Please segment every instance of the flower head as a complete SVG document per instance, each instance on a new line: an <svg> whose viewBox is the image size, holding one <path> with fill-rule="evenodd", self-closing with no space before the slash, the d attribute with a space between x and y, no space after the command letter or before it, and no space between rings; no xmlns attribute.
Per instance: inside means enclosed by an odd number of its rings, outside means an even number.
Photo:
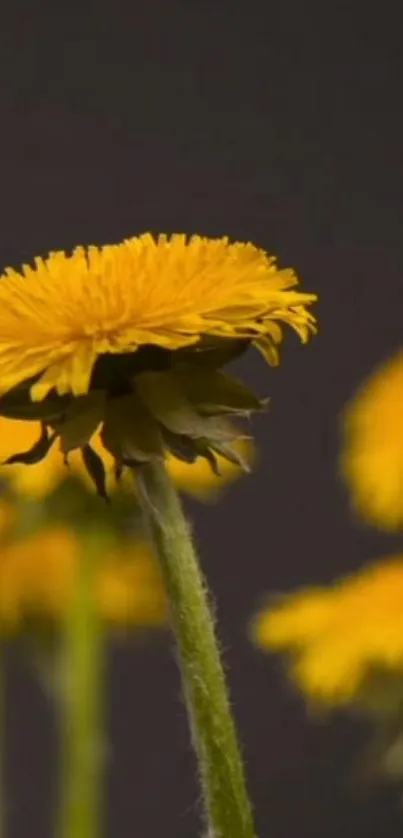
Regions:
<svg viewBox="0 0 403 838"><path fill-rule="evenodd" d="M365 519L387 530L403 529L403 351L400 351L376 370L364 385L347 410L344 425L345 439L341 462L342 471L351 491L353 504Z"/></svg>
<svg viewBox="0 0 403 838"><path fill-rule="evenodd" d="M57 625L61 621L70 605L82 554L79 538L71 529L55 524L17 539L7 538L6 527L8 516L7 510L3 517L0 544L0 633L7 634L22 631L27 626L39 621ZM166 619L164 597L158 571L144 543L139 540L136 544L122 542L105 550L105 554L99 556L99 565L96 577L96 599L100 616L105 624L112 626L141 627L162 625Z"/></svg>
<svg viewBox="0 0 403 838"><path fill-rule="evenodd" d="M31 377L37 377L30 390L33 400L42 400L54 388L58 394L82 395L88 393L96 360L105 355L124 355L137 352L141 347L152 346L172 351L192 345L199 346L202 338L241 339L254 342L275 360L275 346L282 336L278 321L290 324L305 341L313 327L313 319L304 306L316 297L290 290L298 281L291 270L277 270L273 259L251 244L229 243L227 239L213 240L194 236L188 240L182 235L152 237L146 234L113 246L77 248L70 257L62 252L51 253L47 259L36 258L34 268L24 264L21 274L9 268L0 283L0 384L3 394Z"/></svg>
<svg viewBox="0 0 403 838"><path fill-rule="evenodd" d="M398 556L371 566L329 587L313 588L286 597L259 615L254 626L254 639L264 649L283 652L289 654L291 675L308 698L325 705L339 705L351 702L369 703L378 699L384 701L387 690L378 695L378 688L383 678L395 680L396 674L403 685L403 556Z"/></svg>
<svg viewBox="0 0 403 838"><path fill-rule="evenodd" d="M307 308L317 297L294 290L297 280L292 270L278 270L273 258L252 245L180 235L153 237L149 233L112 246L78 248L69 256L62 252L51 253L47 259L35 259L35 267L24 265L21 274L9 268L0 280L0 413L14 419L42 420L41 438L22 462L37 462L47 455L58 436L65 456L80 448L86 468L101 494L105 492L103 465L89 443L99 428L103 446L112 455L118 475L126 465L135 466L166 455L167 450L190 464L202 455L216 471L218 456L242 463L232 443L242 435L226 418L234 414L248 415L264 405L241 384L219 372L219 368L253 343L272 365L277 363L282 322L292 327L304 343L315 329L315 320Z"/></svg>

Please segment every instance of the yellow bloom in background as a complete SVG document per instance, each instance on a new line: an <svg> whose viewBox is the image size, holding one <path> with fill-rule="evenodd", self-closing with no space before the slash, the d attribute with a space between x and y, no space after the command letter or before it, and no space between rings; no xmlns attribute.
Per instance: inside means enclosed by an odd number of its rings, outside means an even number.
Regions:
<svg viewBox="0 0 403 838"><path fill-rule="evenodd" d="M50 620L60 624L70 605L79 570L79 563L83 558L78 536L64 526L51 526L21 539L0 541L0 631L4 634L15 633L22 629L27 621ZM123 543L99 555L99 566L95 573L96 597L100 616L107 625L124 626L131 629L163 625L166 619L164 597L158 571L146 546L141 541L130 545Z"/></svg>
<svg viewBox="0 0 403 838"><path fill-rule="evenodd" d="M217 457L243 466L237 445L243 434L227 417L248 416L265 405L241 384L218 370L253 344L273 366L277 363L283 323L294 329L304 344L316 329L315 319L307 308L317 297L293 289L299 282L291 269L278 270L274 258L251 244L231 243L226 239L144 234L115 245L75 249L71 256L57 251L45 259L36 258L34 268L24 264L21 274L9 268L0 279L0 414L15 420L41 420L41 438L22 462L36 463L47 456L56 437L64 454L81 451L84 465L101 495L106 493L102 451L107 450L118 476L126 466L132 467L171 455L193 465L202 456L215 472L220 465ZM91 445L97 431L102 442L101 455Z"/></svg>
<svg viewBox="0 0 403 838"><path fill-rule="evenodd" d="M403 349L377 369L363 386L347 410L344 425L344 442L341 461L342 472L350 489L352 502L363 518L384 529L392 531L403 528Z"/></svg>
<svg viewBox="0 0 403 838"><path fill-rule="evenodd" d="M69 455L67 468L58 441L53 445L46 458L28 467L22 463L15 463L11 465L1 465L16 451L27 451L32 447L40 436L41 431L40 422L8 419L0 416L0 480L4 478L10 481L17 491L23 495L39 499L47 495L69 476L73 475L81 480L93 491L92 484L83 463L81 451L75 449ZM219 456L216 458L220 474L214 474L206 460L200 457L193 463L186 463L169 454L167 464L172 479L178 489L204 501L215 498L229 483L241 476L242 470L239 465ZM98 433L91 440L91 444L96 452L102 457L107 474L107 481L111 491L118 489L114 479L113 458L102 444ZM240 440L237 444L239 454L250 465L254 459L254 449L252 443ZM134 484L130 480L130 488L134 491ZM124 482L123 487L128 485Z"/></svg>
<svg viewBox="0 0 403 838"><path fill-rule="evenodd" d="M286 596L259 614L254 623L253 636L256 643L266 651L286 653L291 675L305 695L317 703L331 706L363 701L377 673L403 676L403 556L396 556L373 565L328 587L311 588Z"/></svg>

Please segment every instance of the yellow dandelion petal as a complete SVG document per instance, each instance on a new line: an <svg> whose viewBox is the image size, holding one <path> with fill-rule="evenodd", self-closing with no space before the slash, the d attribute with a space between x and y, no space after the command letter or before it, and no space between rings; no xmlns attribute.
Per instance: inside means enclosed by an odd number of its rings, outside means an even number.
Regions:
<svg viewBox="0 0 403 838"><path fill-rule="evenodd" d="M375 525L391 531L401 529L403 525L403 349L377 369L364 385L347 410L344 422L344 442L341 460L341 469L350 489L352 501L355 507L364 518Z"/></svg>
<svg viewBox="0 0 403 838"><path fill-rule="evenodd" d="M299 592L284 598L281 603L263 611L256 619L255 641L265 650L289 653L291 674L302 690L310 697L331 705L360 699L360 691L375 671L396 672L403 674L403 556L399 555L379 562L330 586Z"/></svg>
<svg viewBox="0 0 403 838"><path fill-rule="evenodd" d="M305 307L316 300L315 295L289 290L298 283L292 271L278 269L273 258L251 244L231 243L225 238L213 240L197 236L188 237L180 234L153 236L145 234L115 245L100 247L77 247L70 256L60 252L51 253L46 259L36 258L34 266L24 265L21 274L9 268L0 279L0 387L3 394L31 377L37 377L30 390L33 400L43 400L52 388L62 395L69 392L76 396L87 392L96 360L101 356L132 353L147 345L173 351L197 343L203 338L243 338L246 342L264 337L278 344L278 327L273 335L273 323L292 326L304 342L315 327L314 319Z"/></svg>

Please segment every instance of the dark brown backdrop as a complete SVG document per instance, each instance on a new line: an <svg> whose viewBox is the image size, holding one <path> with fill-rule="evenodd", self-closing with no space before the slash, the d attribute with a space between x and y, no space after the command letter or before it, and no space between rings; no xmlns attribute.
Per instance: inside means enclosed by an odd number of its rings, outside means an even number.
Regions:
<svg viewBox="0 0 403 838"><path fill-rule="evenodd" d="M361 4L327 4L321 13L310 3L163 2L86 2L76 11L68 5L15 3L1 15L1 186L0 265L17 265L36 254L81 243L104 243L149 230L196 232L252 240L298 270L306 289L320 293L320 336L305 350L289 335L281 369L270 373L255 356L241 362L245 374L261 393L273 396L270 414L255 424L262 457L255 475L234 487L219 507L191 509L201 544L204 565L217 600L235 710L242 734L260 838L398 838L403 826L395 794L378 791L366 802L351 791L345 778L363 733L341 719L317 728L306 723L302 704L287 691L278 665L249 647L246 624L264 591L290 588L308 580L325 581L385 551L397 549L400 542L359 526L350 518L346 496L336 479L337 413L363 375L402 341L401 191L402 187L401 62L400 27L387 2L372 13ZM107 834L125 838L186 838L197 834L197 786L170 639L134 642L112 650L111 659L110 720L112 743ZM50 837L49 800L53 798L52 735L48 706L18 658L11 659L8 764L10 838Z"/></svg>

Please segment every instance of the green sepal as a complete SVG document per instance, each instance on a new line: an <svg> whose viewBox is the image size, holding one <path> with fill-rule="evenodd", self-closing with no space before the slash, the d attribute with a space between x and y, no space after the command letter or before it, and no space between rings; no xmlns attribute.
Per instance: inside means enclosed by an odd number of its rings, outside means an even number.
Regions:
<svg viewBox="0 0 403 838"><path fill-rule="evenodd" d="M173 455L185 462L193 463L200 455L207 460L214 474L219 475L219 470L216 453L244 470L249 471L249 465L233 444L242 437L241 432L223 417L229 413L248 413L262 407L261 403L241 385L212 370L207 371L197 369L183 368L170 373L147 373L136 378L133 384L139 397L159 424L165 445ZM223 404L212 409L211 415L205 415L187 396L186 385L195 400L204 396L209 405L213 402L215 396L218 392ZM189 382L194 373L194 384Z"/></svg>
<svg viewBox="0 0 403 838"><path fill-rule="evenodd" d="M101 438L104 446L114 457L118 466L129 465L134 465L147 462L154 458L163 458L163 446L161 433L157 423L142 402L133 394L110 399L106 404L105 418L101 433Z"/></svg>
<svg viewBox="0 0 403 838"><path fill-rule="evenodd" d="M249 416L251 413L263 410L268 400L261 400L256 396L241 382L218 371L192 367L190 366L178 369L175 373L188 399L196 408L198 412L207 415L233 414Z"/></svg>
<svg viewBox="0 0 403 838"><path fill-rule="evenodd" d="M180 380L176 373L153 373L144 374L136 377L134 386L139 398L158 422L169 431L180 436L185 436L195 439L206 438L222 442L231 441L238 435L230 425L220 416L207 416L200 414L187 397Z"/></svg>
<svg viewBox="0 0 403 838"><path fill-rule="evenodd" d="M218 463L217 459L213 450L206 445L204 446L199 443L197 447L198 447L198 452L200 456L204 457L207 461L210 467L212 472L215 476L220 477L221 473Z"/></svg>
<svg viewBox="0 0 403 838"><path fill-rule="evenodd" d="M175 434L188 436L192 438L203 436L202 426L202 420L187 399L176 376L168 372L164 373L148 372L136 377L134 387L141 401L160 424Z"/></svg>
<svg viewBox="0 0 403 838"><path fill-rule="evenodd" d="M36 379L30 379L30 380L10 390L5 394L0 396L0 415L13 419L31 421L36 421L41 420L48 423L53 419L61 416L69 406L72 400L72 396L60 396L54 390L44 399L40 401L32 401L29 394L30 388Z"/></svg>
<svg viewBox="0 0 403 838"><path fill-rule="evenodd" d="M57 436L56 431L49 435L46 425L42 423L41 430L41 434L39 438L29 450L11 455L7 460L3 461L2 465L22 464L29 465L35 465L45 458L54 442Z"/></svg>
<svg viewBox="0 0 403 838"><path fill-rule="evenodd" d="M76 397L69 407L64 416L62 421L54 423L53 427L58 430L61 442L61 452L66 455L76 449L81 448L89 442L101 423L103 418L106 398L106 393L102 391L94 391L87 395Z"/></svg>
<svg viewBox="0 0 403 838"><path fill-rule="evenodd" d="M251 340L247 338L225 338L214 336L204 336L198 344L194 344L190 347L178 350L174 353L173 368L175 368L176 360L180 363L187 362L192 365L208 369L216 369L226 365L247 351Z"/></svg>
<svg viewBox="0 0 403 838"><path fill-rule="evenodd" d="M161 429L164 441L170 452L176 457L184 462L190 463L194 463L200 453L198 449L197 441L185 435L176 434L163 427Z"/></svg>
<svg viewBox="0 0 403 838"><path fill-rule="evenodd" d="M211 448L212 450L233 464L239 466L245 473L250 473L251 469L248 462L237 449L229 444L223 443L212 443Z"/></svg>
<svg viewBox="0 0 403 838"><path fill-rule="evenodd" d="M245 472L249 472L250 468L248 462L231 442L222 442L212 439L200 438L202 439L195 439L182 435L175 434L162 427L163 438L168 448L173 455L184 462L193 463L199 457L204 457L208 462L213 473L217 476L221 474L215 454L219 455L230 462L238 466ZM232 428L232 443L240 438L239 432Z"/></svg>
<svg viewBox="0 0 403 838"><path fill-rule="evenodd" d="M82 455L84 464L90 477L93 481L98 495L105 500L109 501L106 489L106 476L104 464L101 458L88 443L82 447Z"/></svg>

